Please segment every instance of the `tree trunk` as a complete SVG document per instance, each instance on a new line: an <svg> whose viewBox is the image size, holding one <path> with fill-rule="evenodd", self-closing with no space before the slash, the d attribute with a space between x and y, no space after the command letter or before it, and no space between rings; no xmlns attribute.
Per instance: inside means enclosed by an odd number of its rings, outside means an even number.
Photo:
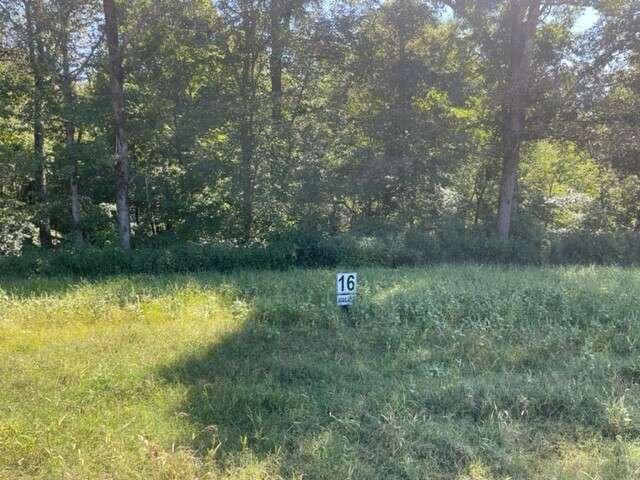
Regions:
<svg viewBox="0 0 640 480"><path fill-rule="evenodd" d="M40 212L38 225L39 227L39 238L41 246L48 249L52 247L52 238L51 238L48 191L46 165L43 149L44 144L43 127L42 121L36 122L34 135L35 155L38 163L37 172L37 179L39 187Z"/></svg>
<svg viewBox="0 0 640 480"><path fill-rule="evenodd" d="M44 124L43 119L44 91L45 85L43 67L42 63L44 52L41 36L40 25L43 13L39 0L27 0L24 2L29 61L34 80L34 88L32 104L32 115L34 158L34 162L36 166L36 182L38 187L39 212L38 217L39 237L40 245L44 248L52 248L47 180L46 161L44 150Z"/></svg>
<svg viewBox="0 0 640 480"><path fill-rule="evenodd" d="M243 124L240 129L241 167L242 210L242 218L243 238L245 243L251 242L253 231L253 200L254 178L253 166L254 144L252 120L243 120Z"/></svg>
<svg viewBox="0 0 640 480"><path fill-rule="evenodd" d="M516 190L521 147L529 99L529 89L531 81L531 60L536 30L540 14L540 0L512 0L510 9L511 23L510 54L509 64L510 68L509 82L503 106L503 164L498 213L498 236L505 241L509 238L515 204L514 200ZM527 10L525 19L522 18L526 4Z"/></svg>
<svg viewBox="0 0 640 480"><path fill-rule="evenodd" d="M150 197L149 178L148 174L145 174L145 193L147 213L149 217L151 222L152 232L153 236L157 236L157 227L155 219L155 216L153 212L153 208L152 203Z"/></svg>
<svg viewBox="0 0 640 480"><path fill-rule="evenodd" d="M117 217L121 247L126 250L131 249L131 239L130 216L128 201L129 175L128 156L128 146L125 127L125 107L123 87L124 78L122 64L122 55L119 43L117 14L114 0L103 0L103 7L105 18L105 33L108 50L108 70L110 81L110 92L116 141L116 197Z"/></svg>
<svg viewBox="0 0 640 480"><path fill-rule="evenodd" d="M504 153L501 184L499 200L498 221L498 234L501 239L506 240L509 238L514 207L515 192L517 180L520 148L520 133L513 128L518 126L513 124L514 115L510 115L512 122L511 128L507 127L503 134Z"/></svg>
<svg viewBox="0 0 640 480"><path fill-rule="evenodd" d="M244 243L248 243L252 240L254 232L254 194L256 169L254 156L256 144L255 129L256 91L257 93L256 67L259 50L256 39L256 23L251 11L245 11L243 15L242 27L243 37L241 47L241 68L239 81L241 104L239 131L238 135L240 150L240 188L242 192L241 219Z"/></svg>
<svg viewBox="0 0 640 480"><path fill-rule="evenodd" d="M83 247L84 243L81 220L81 207L79 189L79 180L76 145L74 138L74 128L67 128L66 138L67 153L71 161L72 169L70 181L71 205L73 239L75 247L79 248Z"/></svg>
<svg viewBox="0 0 640 480"><path fill-rule="evenodd" d="M283 0L272 0L270 8L270 29L271 51L269 61L271 85L272 113L272 119L278 128L282 118L282 104L281 106L283 92L282 81L283 32L284 29L283 22L289 22L285 17Z"/></svg>
<svg viewBox="0 0 640 480"><path fill-rule="evenodd" d="M63 12L61 20L60 46L62 65L61 87L65 109L64 129L65 127L67 161L71 167L70 184L70 193L72 228L73 243L76 248L81 248L84 244L81 220L81 207L79 189L79 182L77 148L75 137L76 128L72 116L76 106L72 80L70 72L69 49L69 41L68 18Z"/></svg>

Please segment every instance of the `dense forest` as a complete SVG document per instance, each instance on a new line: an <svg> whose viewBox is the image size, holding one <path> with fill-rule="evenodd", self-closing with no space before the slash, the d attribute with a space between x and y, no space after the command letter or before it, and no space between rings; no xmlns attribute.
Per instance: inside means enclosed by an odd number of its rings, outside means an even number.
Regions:
<svg viewBox="0 0 640 480"><path fill-rule="evenodd" d="M256 246L294 234L366 237L393 235L467 235L505 242L573 233L583 235L633 235L640 227L640 3L636 0L396 0L390 1L310 0L0 0L0 252L5 256L36 249L74 250L111 247L127 250L176 244Z"/></svg>

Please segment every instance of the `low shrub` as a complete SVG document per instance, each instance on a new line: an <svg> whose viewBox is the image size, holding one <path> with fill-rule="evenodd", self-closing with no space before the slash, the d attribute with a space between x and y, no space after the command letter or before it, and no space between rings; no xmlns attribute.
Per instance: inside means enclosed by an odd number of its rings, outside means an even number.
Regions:
<svg viewBox="0 0 640 480"><path fill-rule="evenodd" d="M455 228L427 231L412 230L408 232L374 236L357 236L345 234L334 236L301 232L288 233L263 244L244 246L213 244L180 243L167 246L143 246L127 252L116 247L75 249L63 248L48 252L33 248L27 249L20 255L0 256L0 276L67 275L96 276L129 273L159 273L213 271L227 272L239 269L284 269L294 267L334 267L340 265L360 266L375 265L392 267L450 262L454 263L513 264L599 264L631 265L640 264L640 235L633 233L616 233L596 234L588 232L571 232L544 236L538 235L518 236L506 242L479 230Z"/></svg>

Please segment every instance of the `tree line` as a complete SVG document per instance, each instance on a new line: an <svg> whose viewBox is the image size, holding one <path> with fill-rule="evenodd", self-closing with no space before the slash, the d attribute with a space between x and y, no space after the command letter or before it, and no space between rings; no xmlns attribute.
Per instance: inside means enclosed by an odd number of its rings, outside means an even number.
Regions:
<svg viewBox="0 0 640 480"><path fill-rule="evenodd" d="M305 0L2 0L0 7L0 252L17 253L30 244L47 250L56 246L149 245L179 242L254 244L297 230L327 234L472 229L505 239L547 231L632 232L640 228L640 145L638 103L640 84L640 3L636 0L395 0L391 1Z"/></svg>

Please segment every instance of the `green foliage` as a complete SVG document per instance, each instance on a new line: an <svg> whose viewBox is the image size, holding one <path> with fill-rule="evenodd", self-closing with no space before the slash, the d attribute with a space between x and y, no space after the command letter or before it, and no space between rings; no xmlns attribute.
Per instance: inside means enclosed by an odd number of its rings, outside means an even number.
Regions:
<svg viewBox="0 0 640 480"><path fill-rule="evenodd" d="M640 224L640 186L638 166L638 60L633 1L598 1L599 20L590 32L575 32L574 25L587 1L547 5L537 26L526 95L527 110L514 212L514 239L506 244L493 239L502 173L505 99L511 73L508 68L512 38L511 2L453 2L445 14L441 2L398 0L368 3L336 1L331 8L304 0L211 2L203 0L118 2L121 35L130 166L129 203L135 245L143 251L131 258L108 253L116 242L113 154L114 140L100 1L33 2L37 37L29 38L23 1L9 0L0 14L0 205L19 205L0 209L5 252L17 253L38 242L29 222L48 214L55 245L65 250L35 262L43 271L94 272L104 263L104 272L198 270L272 265L281 257L283 265L331 266L342 261L395 265L443 261L521 262L568 261L624 261L625 253L592 254L588 233L579 255L566 251L581 230L602 238L604 232L637 231ZM81 231L88 253L66 251L76 240L70 204L71 179L78 179ZM41 96L45 146L43 161L34 163L34 94ZM28 47L40 43L46 47L37 55L44 85L36 85ZM73 127L75 143L67 144L66 127ZM44 190L38 167L41 162L47 175ZM186 258L184 267L175 262L174 250ZM415 230L418 248L405 238ZM232 249L221 245L261 245Z"/></svg>
<svg viewBox="0 0 640 480"><path fill-rule="evenodd" d="M603 177L609 173L598 166L596 162L584 153L578 150L574 144L546 141L540 141L529 145L523 161L521 182L526 210L530 215L534 215L546 227L554 230L573 229L583 226L594 202L598 196Z"/></svg>
<svg viewBox="0 0 640 480"><path fill-rule="evenodd" d="M28 207L18 202L7 201L0 198L0 256L5 255L19 255L26 240L37 237L37 229L33 222L32 215Z"/></svg>
<svg viewBox="0 0 640 480"><path fill-rule="evenodd" d="M556 236L555 242L551 242L549 256L550 261L557 263L607 264L630 265L638 264L640 259L640 246L639 242L640 236L636 233L607 233L595 234L585 231L578 231Z"/></svg>
<svg viewBox="0 0 640 480"><path fill-rule="evenodd" d="M301 232L278 236L268 243L251 246L236 246L220 244L205 245L169 242L166 246L143 246L127 253L116 246L100 248L64 249L47 253L34 248L28 249L20 255L0 256L0 276L69 275L90 277L128 273L162 273L211 271L230 272L239 269L279 270L297 267L384 266L431 265L445 262L495 264L533 264L640 265L640 242L637 234L624 232L595 234L588 231L574 231L538 236L529 231L526 237L515 237L506 242L480 229L466 229L454 223L433 232L415 230L400 234L357 236L350 235L328 236Z"/></svg>

